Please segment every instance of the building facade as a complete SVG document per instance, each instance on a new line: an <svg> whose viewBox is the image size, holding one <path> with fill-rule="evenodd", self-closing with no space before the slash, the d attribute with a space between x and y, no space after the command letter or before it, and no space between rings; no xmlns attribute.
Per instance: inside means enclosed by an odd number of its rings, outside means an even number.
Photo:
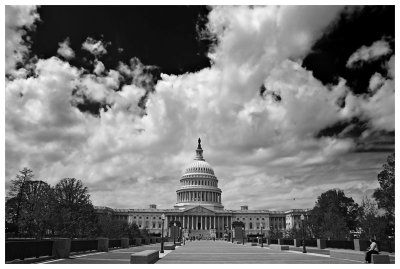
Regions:
<svg viewBox="0 0 400 269"><path fill-rule="evenodd" d="M106 207L96 207L97 212L106 212L112 215L116 219L122 220L138 225L139 229L147 229L149 233L160 233L164 228L164 234L170 235L170 226L172 222L177 222L182 229L182 233L187 236L199 236L204 238L208 238L212 237L221 238L231 233L233 227L233 223L241 222L244 228L244 234L248 235L261 233L261 226L265 235L271 230L278 230L283 232L288 229L299 228L301 223L300 216L308 214L309 209L294 209L286 211L254 210L249 210L247 206L241 206L240 210L230 210L224 209L222 202L222 191L218 186L218 180L211 165L203 159L203 151L200 138L199 139L194 160L184 171L184 173L180 179L180 188L176 191L177 201L173 209L158 209L154 203L147 209L113 209ZM164 227L163 228L161 215L165 215Z"/></svg>

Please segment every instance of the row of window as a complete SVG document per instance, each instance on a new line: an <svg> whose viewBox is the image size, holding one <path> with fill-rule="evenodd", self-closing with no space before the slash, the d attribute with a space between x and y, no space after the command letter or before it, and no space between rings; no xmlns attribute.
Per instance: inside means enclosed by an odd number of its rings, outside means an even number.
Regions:
<svg viewBox="0 0 400 269"><path fill-rule="evenodd" d="M239 221L241 219L239 218L235 219ZM242 218L243 221L245 221L245 218ZM252 220L252 218L249 218L249 220ZM256 218L256 220L259 220L259 218ZM264 220L264 218L260 218L263 220Z"/></svg>
<svg viewBox="0 0 400 269"><path fill-rule="evenodd" d="M215 181L207 180L184 180L183 182L183 186L192 185L211 186L216 187L217 187L217 183Z"/></svg>

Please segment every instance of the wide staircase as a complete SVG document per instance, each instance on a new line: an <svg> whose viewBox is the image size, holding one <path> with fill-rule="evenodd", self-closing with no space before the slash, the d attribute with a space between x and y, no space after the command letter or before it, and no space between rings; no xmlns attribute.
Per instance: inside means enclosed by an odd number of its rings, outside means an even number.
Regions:
<svg viewBox="0 0 400 269"><path fill-rule="evenodd" d="M194 237L203 239L207 239L211 238L211 232L208 230L193 230L189 233L189 237Z"/></svg>

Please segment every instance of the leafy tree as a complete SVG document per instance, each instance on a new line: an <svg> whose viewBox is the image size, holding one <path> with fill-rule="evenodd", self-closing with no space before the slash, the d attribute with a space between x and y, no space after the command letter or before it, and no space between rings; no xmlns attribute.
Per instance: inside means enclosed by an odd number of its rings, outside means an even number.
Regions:
<svg viewBox="0 0 400 269"><path fill-rule="evenodd" d="M270 239L278 239L283 238L283 232L280 230L273 227L272 226L269 232Z"/></svg>
<svg viewBox="0 0 400 269"><path fill-rule="evenodd" d="M385 233L386 231L386 223L387 225L386 219L378 214L378 208L376 203L372 200L365 196L362 201L360 208L359 217L359 224L361 229L361 233L360 238L365 239L374 238L380 240L386 239Z"/></svg>
<svg viewBox="0 0 400 269"><path fill-rule="evenodd" d="M374 191L373 196L376 200L379 208L384 209L387 213L388 218L394 222L395 210L395 154L393 153L387 157L387 163L383 165L383 170L378 175L378 180L380 187Z"/></svg>
<svg viewBox="0 0 400 269"><path fill-rule="evenodd" d="M300 228L295 227L285 230L284 234L283 235L284 238L288 238L293 239L298 238L302 238L303 234L302 233L302 229Z"/></svg>
<svg viewBox="0 0 400 269"><path fill-rule="evenodd" d="M26 186L25 195L26 193L25 204L21 216L21 226L23 230L27 232L28 235L33 236L37 238L42 238L46 231L51 228L51 207L52 189L50 185L45 182L41 181L26 181Z"/></svg>
<svg viewBox="0 0 400 269"><path fill-rule="evenodd" d="M348 237L350 231L357 229L358 206L351 197L346 197L342 190L333 189L323 193L319 196L315 205L311 212L311 215L308 222L309 226L308 228L311 229L312 233L315 237L328 237L334 239L343 239Z"/></svg>
<svg viewBox="0 0 400 269"><path fill-rule="evenodd" d="M95 231L95 225L96 215L88 193L87 187L84 187L81 181L74 178L66 178L57 183L54 189L54 197L55 203L54 210L57 224L57 229L60 234L61 235L69 237L87 237Z"/></svg>
<svg viewBox="0 0 400 269"><path fill-rule="evenodd" d="M33 171L27 168L23 168L16 176L16 179L11 181L11 186L8 195L6 205L6 211L7 217L16 228L15 230L16 236L19 232L20 222L21 212L24 206L26 195L25 196L26 185L34 176Z"/></svg>

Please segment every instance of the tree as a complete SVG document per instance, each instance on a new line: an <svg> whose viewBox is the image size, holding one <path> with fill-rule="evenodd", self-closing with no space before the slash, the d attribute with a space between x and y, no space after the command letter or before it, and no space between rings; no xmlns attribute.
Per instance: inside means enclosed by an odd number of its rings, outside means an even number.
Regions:
<svg viewBox="0 0 400 269"><path fill-rule="evenodd" d="M328 237L334 239L343 239L349 237L349 231L353 231L357 228L358 206L351 197L346 197L342 190L334 189L323 193L318 197L315 205L311 212L309 220L309 228L314 236L319 237Z"/></svg>
<svg viewBox="0 0 400 269"><path fill-rule="evenodd" d="M374 238L378 240L386 239L385 233L387 228L386 225L387 223L384 217L378 215L378 211L377 204L372 200L365 196L362 201L360 208L359 223L361 230L360 238L365 239Z"/></svg>
<svg viewBox="0 0 400 269"><path fill-rule="evenodd" d="M47 230L51 228L51 205L52 189L50 185L45 182L41 181L27 181L26 184L25 196L26 195L25 201L25 205L21 214L21 228L30 236L34 236L39 239L41 239Z"/></svg>
<svg viewBox="0 0 400 269"><path fill-rule="evenodd" d="M395 153L393 153L387 157L387 163L383 165L383 170L378 175L378 180L380 187L374 191L373 196L376 200L379 208L381 208L385 210L389 219L394 223L395 209Z"/></svg>
<svg viewBox="0 0 400 269"><path fill-rule="evenodd" d="M33 171L25 167L16 175L16 179L11 181L11 186L8 195L6 205L6 213L10 219L11 222L15 225L16 229L15 231L16 235L19 233L19 229L21 212L24 206L25 198L26 183L30 181L34 176Z"/></svg>
<svg viewBox="0 0 400 269"><path fill-rule="evenodd" d="M54 209L57 229L60 234L61 235L69 237L83 237L88 236L95 231L95 223L96 219L95 212L88 193L87 187L84 187L81 181L74 178L66 178L57 183L54 189L54 196L55 204Z"/></svg>

